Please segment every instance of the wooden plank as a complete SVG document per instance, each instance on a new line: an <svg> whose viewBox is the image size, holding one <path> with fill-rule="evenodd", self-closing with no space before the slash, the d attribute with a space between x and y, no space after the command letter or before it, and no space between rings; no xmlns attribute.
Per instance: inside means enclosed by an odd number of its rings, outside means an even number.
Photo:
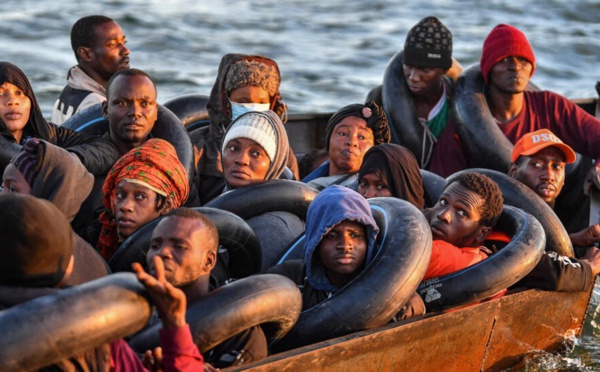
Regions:
<svg viewBox="0 0 600 372"><path fill-rule="evenodd" d="M493 317L481 317L479 312L494 313L498 302L491 302L486 304L407 323L391 324L377 331L367 331L275 355L259 363L245 367L251 371L345 371L383 371L400 370L423 371L439 370L450 371L478 370L484 355L486 343L479 341L487 339L493 324Z"/></svg>

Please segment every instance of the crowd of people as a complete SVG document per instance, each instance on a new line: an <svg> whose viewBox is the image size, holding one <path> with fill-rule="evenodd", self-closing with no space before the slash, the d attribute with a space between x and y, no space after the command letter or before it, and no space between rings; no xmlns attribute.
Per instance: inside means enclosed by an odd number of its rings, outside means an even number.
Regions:
<svg viewBox="0 0 600 372"><path fill-rule="evenodd" d="M378 197L403 199L423 214L431 230L431 259L422 280L443 276L477 264L497 252L486 242L501 215L504 201L501 189L492 179L475 171L460 172L481 164L481 156L464 136L466 124L456 115L455 96L462 66L452 58L452 33L437 17L426 17L410 29L400 56L403 67L396 72L407 94L395 97L385 84L368 93L366 103L347 104L333 114L326 125L322 148L304 156L314 162L302 172L286 132L287 109L279 90L281 77L277 63L266 56L231 54L223 56L207 106L209 125L189 131L189 138L175 143L166 135L152 133L160 119L156 85L148 73L130 66L125 34L114 19L96 15L80 18L71 29L71 42L77 63L67 73L67 83L53 109L50 122L44 118L28 78L16 65L0 61L0 140L4 145L0 159L3 175L0 199L0 234L8 250L0 269L0 286L14 287L14 295L0 301L7 308L44 294L40 289L56 289L80 285L111 274L108 264L122 244L150 222L158 220L146 247L146 262L135 263L132 268L152 299L156 310L147 327L162 321L161 348L137 356L122 338L57 363L58 368L81 364L101 370L194 370L220 368L252 362L268 356L270 346L262 328L255 324L207 351L194 344L185 313L190 304L206 300L222 283L211 279L211 272L223 257L216 225L196 209L227 193L279 179L301 181L318 192L304 217L284 210L264 213L247 220L261 245L261 273L279 274L292 280L301 291L304 311L325 301L358 278L376 257L378 230L368 199ZM569 199L585 202L590 188L600 186L600 121L557 93L531 90L527 87L536 67L535 55L523 31L503 23L493 28L483 43L480 65L485 101L481 109L493 117L495 127L514 145L507 174L531 189L554 210L566 181L582 187L569 189ZM600 225L573 221L573 210L561 216L573 246L589 247L583 257L565 257L549 251L516 286L564 291L589 291L600 268ZM96 137L60 125L92 105L99 105L108 130ZM426 314L427 306L416 292L406 303L398 304L392 321ZM431 172L448 179L438 199L427 205L422 172ZM302 258L279 262L288 247L301 236L305 236ZM403 143L403 129L421 132L420 142ZM391 115L394 104L411 106L411 112ZM580 158L579 171L567 175L566 166ZM182 162L181 152L194 154L191 166Z"/></svg>

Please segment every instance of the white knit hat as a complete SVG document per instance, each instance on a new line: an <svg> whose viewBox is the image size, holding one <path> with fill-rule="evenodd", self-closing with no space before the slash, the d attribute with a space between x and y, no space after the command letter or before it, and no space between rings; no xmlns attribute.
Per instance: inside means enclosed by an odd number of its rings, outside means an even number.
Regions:
<svg viewBox="0 0 600 372"><path fill-rule="evenodd" d="M267 116L260 112L249 112L241 115L234 121L228 129L225 135L222 146L222 153L224 153L227 145L230 141L239 138L247 138L252 140L259 144L266 152L272 163L276 155L277 145L277 135L272 123Z"/></svg>

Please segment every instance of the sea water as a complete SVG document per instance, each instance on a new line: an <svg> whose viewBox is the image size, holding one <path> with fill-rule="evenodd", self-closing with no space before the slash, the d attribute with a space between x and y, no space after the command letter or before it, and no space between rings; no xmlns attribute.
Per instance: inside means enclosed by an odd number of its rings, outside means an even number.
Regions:
<svg viewBox="0 0 600 372"><path fill-rule="evenodd" d="M246 53L267 55L278 62L282 76L281 91L291 113L312 112L332 112L345 105L364 101L369 90L382 82L383 75L390 58L403 47L407 31L423 17L435 14L453 33L454 57L464 66L478 62L485 37L494 26L500 23L508 23L524 31L536 55L536 70L532 81L543 89L551 90L571 98L596 98L595 84L600 78L600 1L571 0L521 1L481 0L409 0L401 1L381 0L361 1L339 0L203 0L115 0L111 1L1 0L0 5L0 59L17 64L30 79L45 116L49 118L53 104L63 87L67 70L76 62L70 46L70 28L79 17L94 14L103 14L114 18L122 27L127 36L132 66L148 71L157 82L160 103L186 93L210 94L220 60L225 53ZM541 361L533 369L600 369L600 326L599 293L595 292L584 336L579 339L574 353L564 358L558 355L559 365L545 367Z"/></svg>

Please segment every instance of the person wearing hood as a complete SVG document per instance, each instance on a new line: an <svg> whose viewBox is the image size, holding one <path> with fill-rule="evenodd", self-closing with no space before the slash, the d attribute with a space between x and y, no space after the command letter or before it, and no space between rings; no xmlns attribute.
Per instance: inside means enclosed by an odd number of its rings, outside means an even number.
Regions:
<svg viewBox="0 0 600 372"><path fill-rule="evenodd" d="M372 215L370 206L362 196L349 188L333 184L319 193L311 203L307 214L303 260L288 260L265 271L288 277L298 285L302 292L302 311L306 310L325 300L349 283L362 272L375 256L376 246L375 242L379 229Z"/></svg>
<svg viewBox="0 0 600 372"><path fill-rule="evenodd" d="M123 241L147 223L159 217L184 204L189 194L189 185L185 168L179 160L173 146L165 140L153 138L132 149L117 161L109 173L102 187L102 200L105 210L99 217L102 226L96 247L104 258L108 261Z"/></svg>
<svg viewBox="0 0 600 372"><path fill-rule="evenodd" d="M283 124L287 119L287 107L283 101L279 91L281 79L277 63L271 59L263 56L238 54L225 54L222 59L218 71L217 77L211 92L207 108L211 124L206 128L200 128L189 133L194 147L196 170L196 182L201 203L203 204L220 194L224 185L224 179L221 158L221 147L226 129L232 121L242 114L249 111L274 111L280 118ZM292 172L295 178L299 179L297 160L290 147L286 165Z"/></svg>
<svg viewBox="0 0 600 372"><path fill-rule="evenodd" d="M35 298L56 293L64 288L74 268L73 251L74 243L69 222L63 213L52 202L24 194L6 193L0 195L0 210L4 211L0 216L0 234L2 245L5 249L0 264L0 307L4 308L11 307ZM163 327L160 332L161 345L163 349L161 366L166 371L198 371L203 369L203 359L192 339L191 331L185 319L186 299L184 293L166 282L163 261L157 256L154 277L145 272L140 264L134 264L134 271L156 306L163 321ZM117 339L79 353L47 367L50 370L147 371L139 358L123 339Z"/></svg>
<svg viewBox="0 0 600 372"><path fill-rule="evenodd" d="M46 122L28 78L17 66L8 62L0 62L0 131L1 141L23 145L27 139L32 137L41 139L63 148L67 148L81 144L100 141L99 139L92 139L80 133ZM15 154L10 155L2 151L0 155L0 169L2 172L10 160ZM81 161L88 167L86 159L80 157Z"/></svg>
<svg viewBox="0 0 600 372"><path fill-rule="evenodd" d="M321 190L332 184L354 187L357 181L357 173L362 163L365 154L372 146L390 142L390 131L386 115L382 108L373 102L366 104L353 104L345 106L332 115L326 127L325 147L328 151L329 159L303 179L301 181Z"/></svg>
<svg viewBox="0 0 600 372"><path fill-rule="evenodd" d="M288 137L282 123L277 114L272 111L250 112L241 115L233 121L225 133L221 151L223 175L226 183L225 191L234 189L279 178L285 169L289 153ZM263 252L262 259L262 267L266 268L272 265L283 249L304 231L304 222L297 216L291 213L282 211L274 211L250 218L247 222L252 227L260 241Z"/></svg>
<svg viewBox="0 0 600 372"><path fill-rule="evenodd" d="M62 211L69 221L73 220L81 205L92 189L94 178L85 168L76 156L61 148L39 139L30 138L15 157L11 161L4 171L2 193L15 193L30 194L39 198L48 200L54 204ZM66 283L68 285L77 285L108 275L110 271L106 263L93 247L73 231L71 231L74 241L73 257L75 261L73 271Z"/></svg>
<svg viewBox="0 0 600 372"><path fill-rule="evenodd" d="M408 201L420 210L424 209L425 203L424 190L422 178L415 156L406 148L397 144L383 144L373 147L366 153L361 167L358 173L358 186L357 191L367 199L374 197L394 197Z"/></svg>

